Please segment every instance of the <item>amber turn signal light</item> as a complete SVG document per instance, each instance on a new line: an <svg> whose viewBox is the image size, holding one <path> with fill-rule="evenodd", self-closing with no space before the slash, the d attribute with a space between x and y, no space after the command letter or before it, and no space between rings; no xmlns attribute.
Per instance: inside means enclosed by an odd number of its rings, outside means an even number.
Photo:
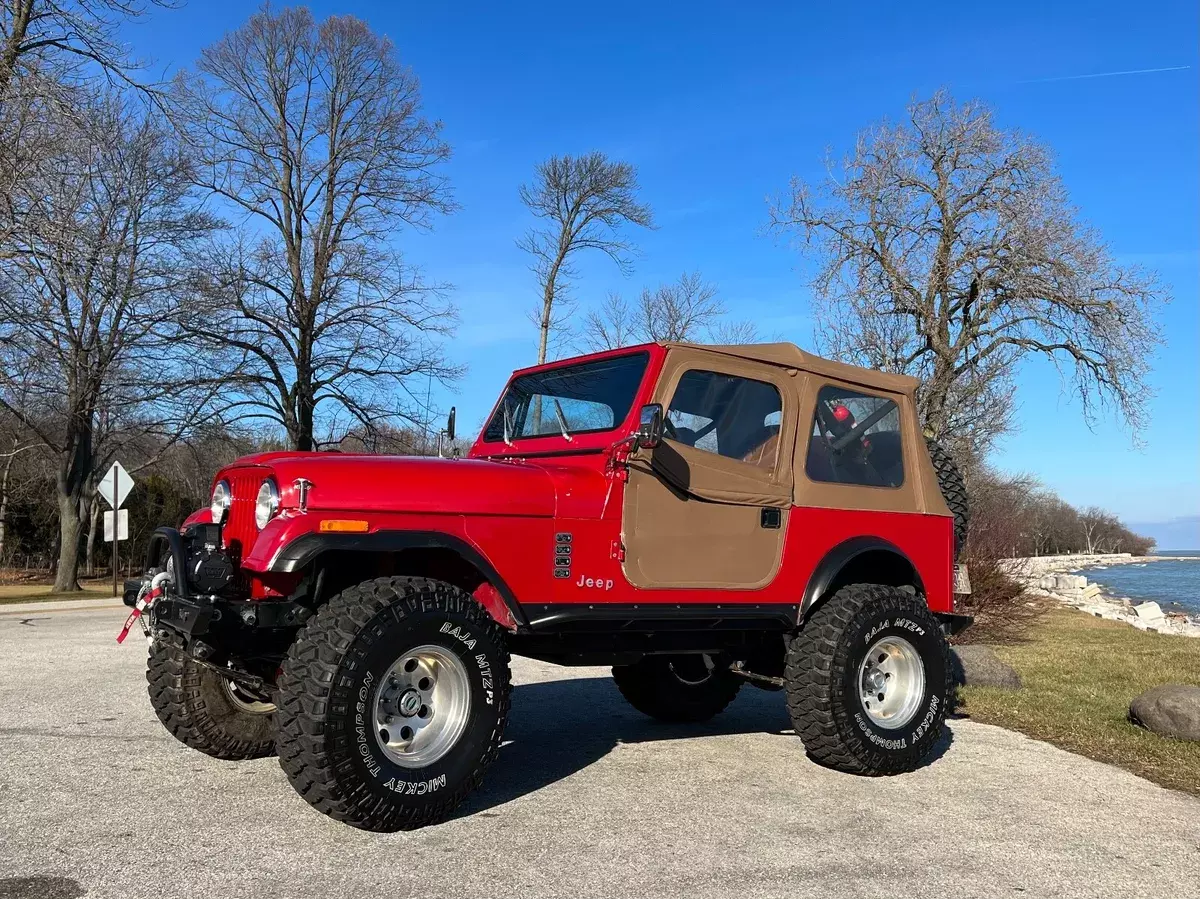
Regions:
<svg viewBox="0 0 1200 899"><path fill-rule="evenodd" d="M321 521L319 527L320 532L347 532L360 533L367 532L369 527L368 522L364 520L354 520L333 519Z"/></svg>

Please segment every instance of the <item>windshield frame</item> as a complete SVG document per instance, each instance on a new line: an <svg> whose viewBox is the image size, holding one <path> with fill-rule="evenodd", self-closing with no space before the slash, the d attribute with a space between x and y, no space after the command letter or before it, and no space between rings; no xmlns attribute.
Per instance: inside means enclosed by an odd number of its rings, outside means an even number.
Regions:
<svg viewBox="0 0 1200 899"><path fill-rule="evenodd" d="M612 433L626 430L631 420L635 419L648 389L647 384L661 361L651 345L642 345L566 360L559 364L519 370L512 375L480 431L473 454L484 455L521 455L549 451L586 451L609 445ZM524 379L545 376L553 377L564 372L639 358L641 363L637 378L629 397L629 409L613 408L613 422L603 427L575 429L568 420L569 437L565 438L558 426L550 393L539 394L547 398L542 417L549 425L543 432L532 434L510 433L511 444L503 439L503 416L506 409L529 415L533 394L528 398L522 396L511 402L515 387ZM521 414L515 414L511 420L515 428L524 426Z"/></svg>

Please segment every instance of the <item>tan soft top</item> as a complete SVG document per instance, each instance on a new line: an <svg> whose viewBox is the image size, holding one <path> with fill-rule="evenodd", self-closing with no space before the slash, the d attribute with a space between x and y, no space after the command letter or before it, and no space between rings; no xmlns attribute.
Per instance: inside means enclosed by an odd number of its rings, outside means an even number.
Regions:
<svg viewBox="0 0 1200 899"><path fill-rule="evenodd" d="M804 351L794 344L785 342L732 345L710 345L680 342L662 342L663 346L670 348L684 348L695 351L717 353L809 372L852 383L898 393L912 395L918 384L917 379L906 375L882 372L830 360Z"/></svg>

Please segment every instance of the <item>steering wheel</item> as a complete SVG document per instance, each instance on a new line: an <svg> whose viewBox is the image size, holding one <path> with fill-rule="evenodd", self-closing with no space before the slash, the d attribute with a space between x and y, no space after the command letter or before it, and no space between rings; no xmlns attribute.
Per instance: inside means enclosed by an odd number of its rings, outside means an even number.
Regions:
<svg viewBox="0 0 1200 899"><path fill-rule="evenodd" d="M665 415L663 421L664 436L669 437L667 438L678 440L678 434L674 425Z"/></svg>

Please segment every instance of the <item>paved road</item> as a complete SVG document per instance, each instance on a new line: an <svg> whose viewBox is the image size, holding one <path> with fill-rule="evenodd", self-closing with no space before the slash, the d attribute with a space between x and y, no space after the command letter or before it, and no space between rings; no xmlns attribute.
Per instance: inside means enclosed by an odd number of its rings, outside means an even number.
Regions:
<svg viewBox="0 0 1200 899"><path fill-rule="evenodd" d="M899 896L1200 897L1200 801L994 727L955 721L940 758L914 775L869 780L830 772L808 761L789 727L779 696L749 689L710 725L681 729L655 724L626 707L602 669L566 669L518 660L510 738L482 791L450 822L409 834L375 835L353 830L316 814L293 793L275 762L221 763L178 745L157 723L145 697L142 643L114 644L121 608L62 611L43 605L28 611L0 608L0 899L78 897L394 897L664 897Z"/></svg>

